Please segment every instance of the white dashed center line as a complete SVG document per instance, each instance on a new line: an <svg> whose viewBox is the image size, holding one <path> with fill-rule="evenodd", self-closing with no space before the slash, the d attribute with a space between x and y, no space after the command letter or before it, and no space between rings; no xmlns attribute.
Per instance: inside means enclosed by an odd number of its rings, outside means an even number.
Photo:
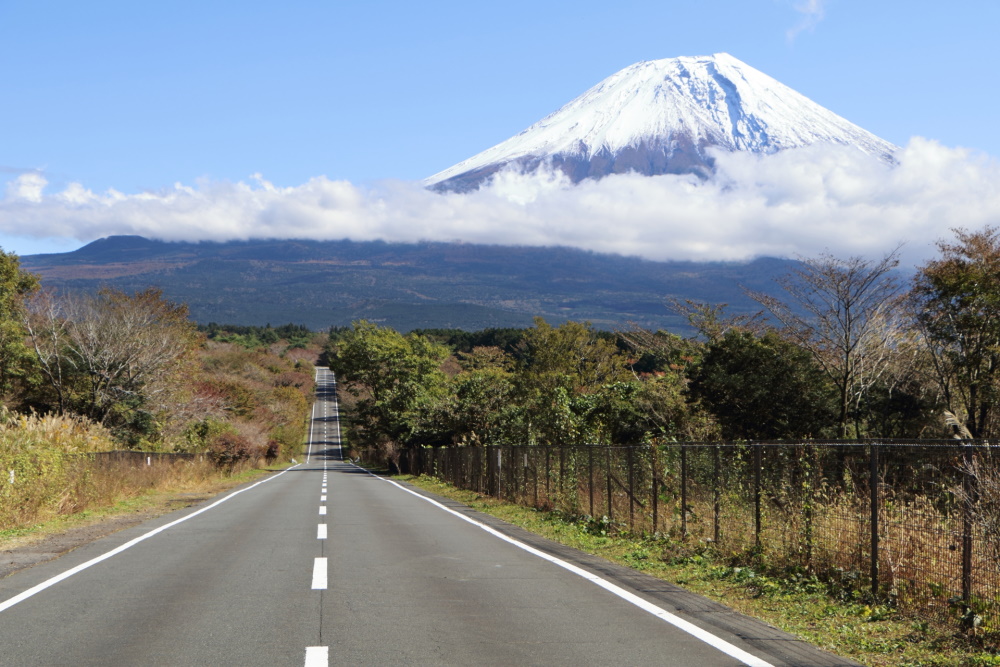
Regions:
<svg viewBox="0 0 1000 667"><path fill-rule="evenodd" d="M315 647L306 647L305 667L328 667L329 663L329 647L325 646L319 646Z"/></svg>
<svg viewBox="0 0 1000 667"><path fill-rule="evenodd" d="M327 557L317 557L314 561L314 565L312 577L312 590L323 590L327 589Z"/></svg>

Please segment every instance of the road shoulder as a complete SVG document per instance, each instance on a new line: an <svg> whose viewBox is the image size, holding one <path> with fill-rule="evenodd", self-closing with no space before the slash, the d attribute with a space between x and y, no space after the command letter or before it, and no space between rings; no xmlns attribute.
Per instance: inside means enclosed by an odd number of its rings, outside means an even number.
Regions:
<svg viewBox="0 0 1000 667"><path fill-rule="evenodd" d="M485 525L512 539L583 569L653 603L657 606L688 621L728 642L745 647L749 651L764 658L777 667L837 667L844 666L857 667L861 664L824 651L794 636L757 619L744 615L722 604L686 590L669 582L559 543L493 516L481 512L461 502L434 493L400 480L393 480L418 494L436 502L474 521Z"/></svg>

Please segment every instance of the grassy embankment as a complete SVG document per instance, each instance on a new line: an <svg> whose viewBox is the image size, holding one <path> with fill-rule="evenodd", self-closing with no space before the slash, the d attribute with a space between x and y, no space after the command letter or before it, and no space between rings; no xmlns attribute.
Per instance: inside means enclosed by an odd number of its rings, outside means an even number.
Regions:
<svg viewBox="0 0 1000 667"><path fill-rule="evenodd" d="M639 570L674 583L771 624L834 653L874 667L973 667L1000 666L996 645L991 640L960 633L957 624L934 623L902 615L891 608L855 601L844 591L805 573L764 573L748 567L732 567L713 558L710 550L684 547L668 540L641 538L616 533L612 527L597 521L576 520L556 512L547 512L495 500L470 491L459 490L432 477L401 476L403 480L440 495L445 496L553 540Z"/></svg>
<svg viewBox="0 0 1000 667"><path fill-rule="evenodd" d="M156 438L141 443L139 450L194 454L188 458L154 458L148 465L143 457L109 462L94 454L123 449L103 426L73 415L0 415L0 547L8 547L56 531L127 513L156 514L176 507L178 497L190 499L230 488L289 460L300 450L305 437L312 391L312 363L319 349L293 350L277 343L268 349L249 350L232 344L207 341L199 351L195 372L172 395L171 405L158 416L166 423Z"/></svg>

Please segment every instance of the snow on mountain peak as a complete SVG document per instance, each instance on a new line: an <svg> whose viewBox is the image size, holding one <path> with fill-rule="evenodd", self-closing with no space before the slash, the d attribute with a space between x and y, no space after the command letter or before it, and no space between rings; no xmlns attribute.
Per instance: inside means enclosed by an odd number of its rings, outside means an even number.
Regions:
<svg viewBox="0 0 1000 667"><path fill-rule="evenodd" d="M473 189L500 169L513 165L528 171L545 162L567 173L573 181L633 170L648 175L664 173L695 173L706 177L714 164L707 148L765 153L819 143L847 144L884 160L891 160L896 147L833 113L772 78L724 52L709 56L685 57L639 62L616 73L517 135L426 180L426 184L437 189L462 191Z"/></svg>

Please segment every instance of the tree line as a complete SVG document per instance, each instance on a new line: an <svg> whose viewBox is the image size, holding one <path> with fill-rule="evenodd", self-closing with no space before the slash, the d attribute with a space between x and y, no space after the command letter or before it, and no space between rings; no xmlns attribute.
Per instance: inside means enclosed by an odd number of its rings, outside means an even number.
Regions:
<svg viewBox="0 0 1000 667"><path fill-rule="evenodd" d="M823 255L803 260L797 270L778 281L776 294L750 293L762 307L753 316L731 316L724 305L672 300L671 307L685 315L696 336L630 327L613 332L597 331L587 323L567 322L556 327L538 318L533 328L480 331L426 330L404 334L363 320L332 335L325 355L346 389L345 405L351 417L349 439L354 446L376 451L391 463L403 447L450 444L626 444L655 440L746 440L962 437L994 438L1000 428L1000 231L991 227L976 231L954 229L954 240L938 242L938 254L908 278L899 274L899 247L876 260Z"/></svg>

